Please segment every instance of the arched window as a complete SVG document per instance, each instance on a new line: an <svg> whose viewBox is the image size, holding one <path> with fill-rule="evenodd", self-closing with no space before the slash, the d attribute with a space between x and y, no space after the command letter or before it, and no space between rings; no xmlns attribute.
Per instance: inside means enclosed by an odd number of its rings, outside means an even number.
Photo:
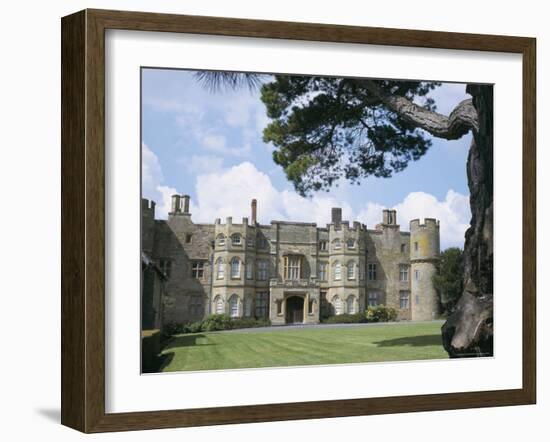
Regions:
<svg viewBox="0 0 550 442"><path fill-rule="evenodd" d="M337 295L333 297L332 301L334 309L336 315L341 315L343 312L343 306L342 301L339 296L337 296Z"/></svg>
<svg viewBox="0 0 550 442"><path fill-rule="evenodd" d="M231 278L239 278L240 276L240 261L237 257L233 257L231 260Z"/></svg>
<svg viewBox="0 0 550 442"><path fill-rule="evenodd" d="M224 246L225 244L225 236L223 234L219 234L217 237L217 244L220 246Z"/></svg>
<svg viewBox="0 0 550 442"><path fill-rule="evenodd" d="M338 261L337 260L334 264L334 280L341 280L341 263Z"/></svg>
<svg viewBox="0 0 550 442"><path fill-rule="evenodd" d="M232 245L241 245L241 240L242 242L241 235L237 233L236 233L232 235L231 236Z"/></svg>
<svg viewBox="0 0 550 442"><path fill-rule="evenodd" d="M223 314L224 312L224 305L222 297L219 295L215 297L214 303L215 313L218 314Z"/></svg>
<svg viewBox="0 0 550 442"><path fill-rule="evenodd" d="M347 247L350 249L355 249L355 240L351 238L347 240Z"/></svg>
<svg viewBox="0 0 550 442"><path fill-rule="evenodd" d="M351 314L355 314L356 312L356 299L354 295L349 295L347 299L347 313Z"/></svg>
<svg viewBox="0 0 550 442"><path fill-rule="evenodd" d="M338 250L341 249L341 240L339 239L335 239L333 242L333 248L334 250Z"/></svg>
<svg viewBox="0 0 550 442"><path fill-rule="evenodd" d="M347 279L350 280L354 280L356 277L356 271L355 273L356 266L354 261L349 261L347 264Z"/></svg>
<svg viewBox="0 0 550 442"><path fill-rule="evenodd" d="M224 277L224 263L222 258L221 257L216 260L216 278L219 279L223 279Z"/></svg>
<svg viewBox="0 0 550 442"><path fill-rule="evenodd" d="M230 317L235 318L239 316L239 302L237 294L233 294L230 298L229 303Z"/></svg>

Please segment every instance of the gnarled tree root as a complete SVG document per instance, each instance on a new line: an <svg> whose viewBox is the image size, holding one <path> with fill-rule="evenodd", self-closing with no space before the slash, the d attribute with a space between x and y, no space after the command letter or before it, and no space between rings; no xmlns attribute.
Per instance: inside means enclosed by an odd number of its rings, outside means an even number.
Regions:
<svg viewBox="0 0 550 442"><path fill-rule="evenodd" d="M465 291L459 301L454 312L448 318L442 327L443 346L451 358L493 356L493 302L492 295L480 296L476 296L469 292Z"/></svg>

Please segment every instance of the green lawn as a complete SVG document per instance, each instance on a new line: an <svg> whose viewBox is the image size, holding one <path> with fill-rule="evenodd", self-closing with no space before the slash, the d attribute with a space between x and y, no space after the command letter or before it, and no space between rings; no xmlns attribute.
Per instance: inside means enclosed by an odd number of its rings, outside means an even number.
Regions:
<svg viewBox="0 0 550 442"><path fill-rule="evenodd" d="M381 324L372 326L321 328L287 328L283 330L248 332L241 331L200 333L196 334L179 335L172 338L163 349L164 362L161 371L180 371L289 366L345 363L439 359L448 357L442 346L440 328L443 322Z"/></svg>

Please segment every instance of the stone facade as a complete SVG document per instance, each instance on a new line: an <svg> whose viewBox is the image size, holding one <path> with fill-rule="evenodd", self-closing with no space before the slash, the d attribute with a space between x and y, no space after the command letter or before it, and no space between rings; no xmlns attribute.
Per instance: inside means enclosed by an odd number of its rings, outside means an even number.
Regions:
<svg viewBox="0 0 550 442"><path fill-rule="evenodd" d="M275 325L294 323L316 324L323 316L363 312L368 305L385 305L397 309L400 320L430 320L437 314L437 297L431 281L439 255L439 222L427 217L423 225L418 219L410 221L410 232L401 232L395 210L384 210L382 222L372 230L358 222L343 221L341 208L332 209L332 222L323 228L311 223L273 221L267 226L256 222L257 202L253 200L251 206L251 219L244 218L237 224L230 216L223 221L217 218L213 224L196 224L192 222L188 195L174 195L168 220L155 220L155 204L146 200L142 201L142 251L152 258L165 275L163 323L185 323L200 320L212 313L224 313L234 317L267 317ZM147 287L143 286L145 300Z"/></svg>

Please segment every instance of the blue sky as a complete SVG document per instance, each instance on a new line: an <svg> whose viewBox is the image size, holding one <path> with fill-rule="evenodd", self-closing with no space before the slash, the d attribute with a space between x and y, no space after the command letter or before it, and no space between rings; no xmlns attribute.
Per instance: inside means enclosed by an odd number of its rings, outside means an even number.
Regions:
<svg viewBox="0 0 550 442"><path fill-rule="evenodd" d="M283 170L272 161L272 146L262 142L262 131L268 122L258 91L245 89L210 92L195 79L193 70L142 69L142 116L143 196L157 201L157 217L164 218L168 213L170 194L183 193L191 195L191 208L194 222L213 222L216 217L233 216L236 220L249 214L250 198L257 198L259 222L268 223L272 220L312 221L322 225L329 221L331 206L342 206L345 219L362 221L371 228L381 220L381 210L386 207L398 209L398 222L407 230L411 218L435 217L441 220L442 248L453 245L462 246L464 233L469 223L468 189L466 177L466 161L471 135L453 142L433 138L433 145L426 155L389 179L367 178L355 186L343 181L329 192L321 192L308 199L301 198L286 179ZM441 113L448 114L458 102L466 98L465 84L445 84L431 93Z"/></svg>

